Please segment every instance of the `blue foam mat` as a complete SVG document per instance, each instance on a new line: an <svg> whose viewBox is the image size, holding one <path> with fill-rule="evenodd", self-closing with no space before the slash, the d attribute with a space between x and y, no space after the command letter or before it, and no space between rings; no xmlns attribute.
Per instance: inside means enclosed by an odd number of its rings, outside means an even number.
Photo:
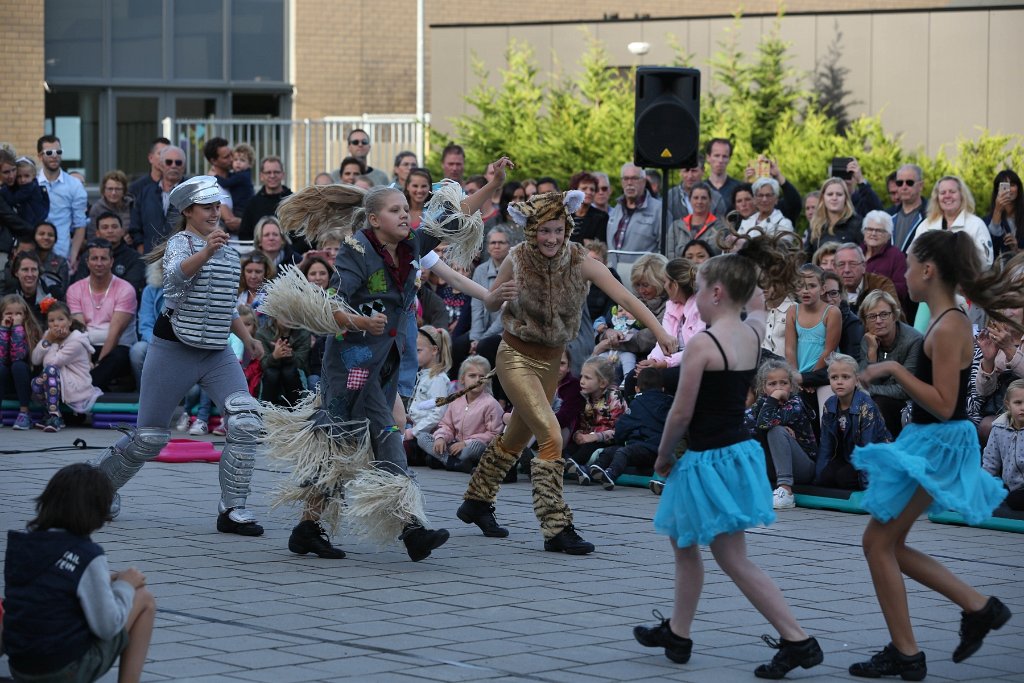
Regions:
<svg viewBox="0 0 1024 683"><path fill-rule="evenodd" d="M1022 517L992 516L979 524L969 525L959 513L948 511L946 512L929 514L929 520L935 523L970 526L987 529L1017 533L1024 533L1024 513L1018 513Z"/></svg>

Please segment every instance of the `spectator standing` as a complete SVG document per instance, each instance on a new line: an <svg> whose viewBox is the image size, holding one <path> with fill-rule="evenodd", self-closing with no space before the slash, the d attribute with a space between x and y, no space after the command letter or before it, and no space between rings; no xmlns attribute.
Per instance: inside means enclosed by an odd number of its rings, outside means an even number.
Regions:
<svg viewBox="0 0 1024 683"><path fill-rule="evenodd" d="M465 164L465 153L462 147L454 143L450 143L442 150L442 169L444 178L453 180L462 184L463 180Z"/></svg>
<svg viewBox="0 0 1024 683"><path fill-rule="evenodd" d="M159 244L166 240L180 216L180 212L169 200L171 192L183 181L186 155L179 146L164 146L159 153L160 161L163 171L160 181L142 186L133 206L129 231L132 236L132 244L143 254L149 253Z"/></svg>
<svg viewBox="0 0 1024 683"><path fill-rule="evenodd" d="M905 275L906 269L906 258L903 252L892 243L893 220L891 215L882 211L871 211L864 217L862 231L864 238L863 251L866 259L865 266L866 273L872 273L884 276L892 282L902 306L907 307L911 304L909 299Z"/></svg>
<svg viewBox="0 0 1024 683"><path fill-rule="evenodd" d="M141 176L132 182L127 189L128 194L136 200L140 197L146 185L159 183L162 178L163 170L163 162L160 155L164 147L170 146L170 140L164 137L157 137L154 140L148 153L147 158L150 168L149 173Z"/></svg>
<svg viewBox="0 0 1024 683"><path fill-rule="evenodd" d="M93 355L94 366L92 373L93 384L105 392L109 393L112 381L131 374L129 350L136 340L135 319L137 311L137 300L135 288L131 284L112 274L113 258L113 247L107 240L95 239L86 244L86 251L89 276L71 285L67 293L67 303L74 319L85 325L89 342L99 349Z"/></svg>
<svg viewBox="0 0 1024 683"><path fill-rule="evenodd" d="M774 178L764 177L756 179L752 185L756 213L745 219L740 223L739 232L743 235L755 229L768 234L773 234L780 231L792 232L794 230L792 222L777 208L781 192L780 184Z"/></svg>
<svg viewBox="0 0 1024 683"><path fill-rule="evenodd" d="M251 173L233 174L234 152L228 141L220 137L213 137L204 146L204 156L209 165L209 175L217 178L218 185L228 194L221 206L220 220L228 232L233 234L238 232L241 221L240 217L245 206L253 195Z"/></svg>
<svg viewBox="0 0 1024 683"><path fill-rule="evenodd" d="M974 214L975 202L972 194L963 179L957 176L945 176L936 183L929 202L927 219L917 228L914 239L918 239L924 234L932 230L964 231L972 240L978 252L984 269L991 267L994 259L992 237L985 222Z"/></svg>
<svg viewBox="0 0 1024 683"><path fill-rule="evenodd" d="M720 195L728 211L734 210L734 192L742 182L729 176L727 172L733 149L733 145L729 140L722 138L713 138L707 145L707 158L710 170L707 180L710 184Z"/></svg>
<svg viewBox="0 0 1024 683"><path fill-rule="evenodd" d="M76 262L84 240L87 223L86 209L88 201L87 194L82 184L73 178L61 168L62 146L58 137L51 135L44 135L37 140L37 150L41 166L37 180L40 186L46 189L49 196L50 208L47 220L57 228L57 242L54 248L58 255L68 258L70 263Z"/></svg>
<svg viewBox="0 0 1024 683"><path fill-rule="evenodd" d="M403 191L409 204L410 220L410 227L414 230L420 226L423 208L430 194L433 181L429 171L423 168L416 168L410 171Z"/></svg>
<svg viewBox="0 0 1024 683"><path fill-rule="evenodd" d="M408 151L403 151L396 155L393 172L394 174L394 181L400 189L404 190L410 171L419 166L415 153Z"/></svg>
<svg viewBox="0 0 1024 683"><path fill-rule="evenodd" d="M869 181L864 178L857 159L851 159L846 168L848 177L844 181L855 212L862 217L872 210L884 211L883 203L871 186Z"/></svg>
<svg viewBox="0 0 1024 683"><path fill-rule="evenodd" d="M893 217L892 239L894 245L898 247L902 252L906 253L919 225L923 222L927 214L927 204L922 197L924 188L923 183L923 171L919 166L911 164L902 165L897 171L894 182L897 187L899 201L889 212Z"/></svg>
<svg viewBox="0 0 1024 683"><path fill-rule="evenodd" d="M996 255L1004 253L1011 256L1019 250L1021 242L1024 241L1024 189L1020 178L1013 170L1002 170L994 178L990 205L991 213L986 221L993 240Z"/></svg>
<svg viewBox="0 0 1024 683"><path fill-rule="evenodd" d="M609 218L608 213L593 206L593 201L599 182L597 178L586 172L581 172L574 175L570 180L570 189L578 189L584 193L584 200L579 209L574 215L574 228L571 235L571 239L582 244L589 240L597 240L604 241L607 236L607 229ZM526 198L524 192L522 197L511 197L509 201L521 201ZM502 205L507 208L507 203L503 197Z"/></svg>
<svg viewBox="0 0 1024 683"><path fill-rule="evenodd" d="M253 237L254 249L262 251L278 270L283 265L294 265L300 262L301 258L294 250L281 230L280 224L275 216L267 215L260 219L255 228Z"/></svg>
<svg viewBox="0 0 1024 683"><path fill-rule="evenodd" d="M705 157L701 152L696 159L693 166L681 169L679 184L669 189L665 199L668 203L669 222L674 222L681 219L693 211L690 195L692 188L704 180ZM711 194L710 213L719 216L725 216L728 212L720 194L708 184L704 183L709 189Z"/></svg>
<svg viewBox="0 0 1024 683"><path fill-rule="evenodd" d="M808 259L823 244L832 241L841 242L863 243L863 236L861 231L862 217L857 214L851 201L846 182L838 178L829 178L822 186L820 193L820 200L811 219L805 243Z"/></svg>
<svg viewBox="0 0 1024 683"><path fill-rule="evenodd" d="M6 175L5 182L0 183L0 193L23 221L32 227L46 220L50 209L48 193L38 183L38 170L34 161L25 156L15 158L5 150L0 150L0 170L14 163L15 173Z"/></svg>
<svg viewBox="0 0 1024 683"><path fill-rule="evenodd" d="M262 185L260 189L249 202L242 217L237 237L241 240L252 240L254 236L254 228L261 218L274 215L279 203L285 198L292 194L292 190L285 185L285 174L283 163L279 157L275 156L263 157L260 163L260 181Z"/></svg>
<svg viewBox="0 0 1024 683"><path fill-rule="evenodd" d="M127 194L128 183L127 176L119 170L114 170L104 175L100 185L101 191L101 196L89 209L89 223L87 227L86 240L90 240L96 236L98 218L105 213L115 213L120 219L120 223L127 229L131 222L132 207L134 203L134 197Z"/></svg>
<svg viewBox="0 0 1024 683"><path fill-rule="evenodd" d="M387 185L391 182L387 174L383 171L369 166L368 157L372 146L369 134L363 129L356 128L349 132L347 140L349 155L359 159L363 164L365 168L363 175L368 176L373 186L382 186Z"/></svg>
<svg viewBox="0 0 1024 683"><path fill-rule="evenodd" d="M708 184L701 182L693 186L689 191L690 212L679 220L671 223L666 241L666 257L671 258L681 257L685 245L695 239L703 239L710 245L716 244L720 229L725 226L719 222L718 216L712 212L713 191Z"/></svg>
<svg viewBox="0 0 1024 683"><path fill-rule="evenodd" d="M611 189L609 177L605 172L593 171L591 173L597 180L597 188L594 195L592 206L607 213L610 213L610 205ZM527 199L530 195L527 192L523 197Z"/></svg>
<svg viewBox="0 0 1024 683"><path fill-rule="evenodd" d="M621 171L621 178L623 185L623 194L617 201L609 216L606 241L612 251L661 253L661 202L650 195L646 188L644 170L630 162L623 165ZM632 263L639 258L641 254L625 254L621 255L612 253L610 257L611 264Z"/></svg>

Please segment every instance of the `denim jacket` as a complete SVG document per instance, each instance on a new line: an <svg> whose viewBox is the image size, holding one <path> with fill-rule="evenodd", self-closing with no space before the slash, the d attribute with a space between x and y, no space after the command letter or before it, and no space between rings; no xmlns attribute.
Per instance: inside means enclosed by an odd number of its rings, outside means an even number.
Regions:
<svg viewBox="0 0 1024 683"><path fill-rule="evenodd" d="M848 414L849 422L841 439L837 419L839 410L837 396L832 396L827 399L821 421L821 434L816 465L816 478L822 473L829 461L836 457L849 461L855 447L873 443L893 441L883 419L875 403L867 393L858 388L855 392Z"/></svg>

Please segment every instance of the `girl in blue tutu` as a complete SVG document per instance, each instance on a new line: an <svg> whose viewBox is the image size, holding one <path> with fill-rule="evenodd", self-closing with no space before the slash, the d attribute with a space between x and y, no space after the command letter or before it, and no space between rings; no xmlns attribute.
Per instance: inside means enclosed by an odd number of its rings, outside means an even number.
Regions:
<svg viewBox="0 0 1024 683"><path fill-rule="evenodd" d="M778 640L764 635L765 642L779 650L770 663L756 667L755 676L779 680L798 665L808 669L824 660L819 644L800 627L776 584L746 556L744 529L774 522L772 491L767 478L763 450L744 428L744 412L747 393L755 374L765 330L765 302L759 282L759 262L767 266L760 278L762 285L772 285L770 274L781 264L790 264L781 282L791 285L796 276L792 250L781 254L775 238L758 237L747 243L739 253L717 256L702 264L697 277L697 308L708 329L692 338L684 351L678 388L661 441L654 471L668 477L654 521L655 530L671 537L676 566L675 601L672 617L653 627L635 627L633 636L644 646L665 648L667 658L680 664L688 661L692 647L690 630L702 589L704 571L699 545L708 544L717 563L782 637ZM676 462L673 453L683 436L688 435L688 449Z"/></svg>
<svg viewBox="0 0 1024 683"><path fill-rule="evenodd" d="M863 546L880 606L893 641L868 661L851 665L850 674L863 677L900 676L904 680L922 680L926 674L925 654L918 648L911 623L902 573L947 597L962 608L960 642L953 654L953 662L961 662L978 650L987 632L1002 627L1011 613L996 597L986 597L962 581L930 556L906 546L906 538L914 522L926 511L956 510L970 523L979 523L988 517L1007 494L997 479L982 470L977 430L967 418L966 403L974 349L971 323L955 302L956 289L999 322L1009 322L999 309L1020 308L1024 299L1024 254L1013 259L1004 269L981 272L981 261L970 237L962 232L929 231L914 241L907 258L907 281L911 300L927 304L932 313L916 370L912 373L894 360L869 365L859 377L865 385L892 376L912 399L911 423L904 428L895 442L870 444L853 451L853 466L867 474L868 484L862 504L872 516L863 536Z"/></svg>

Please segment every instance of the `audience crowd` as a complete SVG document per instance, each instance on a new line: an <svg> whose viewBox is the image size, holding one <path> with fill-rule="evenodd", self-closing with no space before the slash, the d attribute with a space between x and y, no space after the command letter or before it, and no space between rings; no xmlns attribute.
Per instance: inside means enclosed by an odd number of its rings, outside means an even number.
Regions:
<svg viewBox="0 0 1024 683"><path fill-rule="evenodd" d="M660 188L659 177L627 161L619 170L619 196L606 172L581 170L566 183L546 176L505 183L484 210L485 246L470 277L487 288L523 233L508 216L509 204L543 192L578 188L585 196L571 235L622 279L680 341L680 352L667 357L639 323L596 289L587 299L579 336L567 347L554 407L563 431L569 476L610 489L625 474L650 476L661 429L679 379L679 359L687 341L704 328L694 300L695 268L713 256L736 248L750 233L785 233L807 261L788 291L767 291L768 329L763 345L763 365L750 391L748 420L751 436L761 442L778 509L792 507L794 485L863 488L864 478L849 462L854 446L896 438L908 416L908 395L891 379L861 387L856 375L869 364L893 359L914 371L930 313L909 298L905 276L907 251L917 236L929 230L966 231L985 265L993 267L1018 252L1024 236L1024 187L1014 170L999 171L991 185L991 214L978 217L973 192L959 176L942 177L927 193L920 167L904 164L885 178L887 207L854 158L816 187L796 188L775 161L762 157L750 162L742 179L727 175L733 149L728 139L715 138L672 187ZM61 168L61 140L48 134L39 138L34 159L0 147L0 390L12 408L4 414L15 429L62 429L65 415L84 416L102 394L137 391L143 361L162 303L160 262L147 265L146 256L166 239L178 219L167 194L184 179L187 153L164 138L155 139L148 155L149 172L131 181L118 169L104 174L92 206L81 182ZM249 358L237 339L231 339L255 397L286 406L317 386L326 339L289 327L260 313L260 289L286 266L298 266L310 281L330 292L336 252L346 236L340 229L315 246L283 233L274 213L290 193L283 161L273 155L258 160L252 147L213 137L202 152L223 191L220 220L242 256L238 309L266 350L262 359ZM434 275L426 276L418 295L416 344L406 350L400 385L405 411L396 409L411 462L468 473L507 418L508 404L496 379L467 393L445 409L429 406L461 385L473 386L493 368L503 319ZM988 320L965 300L961 304L975 324L975 358L968 404L989 469L1017 493L1023 488L1024 449L1015 437L1024 426L1024 337L1013 327ZM348 153L334 173L319 173L314 184L349 183L366 187L394 183L406 193L415 230L435 179L411 151L398 153L390 173L367 165L372 142L366 130L354 129L348 134ZM488 183L489 169L466 169L464 149L451 143L442 151L442 173L473 194ZM194 434L223 431L208 397L196 387L177 426ZM1024 321L1020 310L1005 312L1012 320ZM1008 504L1024 509L1020 492ZM662 202L669 218L662 231Z"/></svg>

